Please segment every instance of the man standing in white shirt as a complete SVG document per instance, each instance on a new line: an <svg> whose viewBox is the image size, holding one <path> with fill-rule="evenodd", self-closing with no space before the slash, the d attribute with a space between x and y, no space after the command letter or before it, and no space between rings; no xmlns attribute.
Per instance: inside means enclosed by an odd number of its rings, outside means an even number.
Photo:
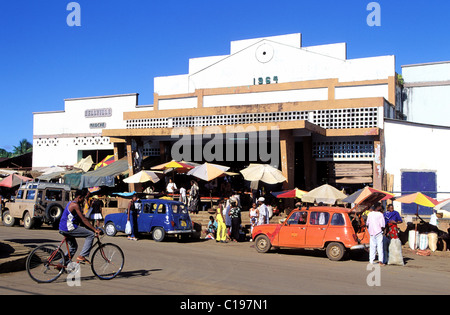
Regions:
<svg viewBox="0 0 450 315"><path fill-rule="evenodd" d="M378 260L380 265L384 265L383 236L383 231L385 227L385 221L384 216L382 212L383 208L380 204L376 204L372 209L370 213L368 214L366 223L370 237L370 241L369 260L372 265L375 259L376 253L378 253Z"/></svg>
<svg viewBox="0 0 450 315"><path fill-rule="evenodd" d="M260 197L259 199L258 197L259 211L259 221L258 225L264 224L268 224L269 222L269 212L268 208L265 204L265 199L264 197Z"/></svg>
<svg viewBox="0 0 450 315"><path fill-rule="evenodd" d="M169 182L166 188L167 193L172 194L174 194L177 189L177 187L175 183L174 183L172 179L169 179Z"/></svg>

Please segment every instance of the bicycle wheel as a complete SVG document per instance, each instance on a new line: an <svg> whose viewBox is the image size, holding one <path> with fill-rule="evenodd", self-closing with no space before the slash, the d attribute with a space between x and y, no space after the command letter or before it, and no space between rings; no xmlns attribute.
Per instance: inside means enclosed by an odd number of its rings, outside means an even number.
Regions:
<svg viewBox="0 0 450 315"><path fill-rule="evenodd" d="M94 252L92 256L91 263L91 267L92 271L99 279L104 280L109 280L114 278L122 271L124 264L124 255L120 247L114 244L108 243L99 246Z"/></svg>
<svg viewBox="0 0 450 315"><path fill-rule="evenodd" d="M64 255L63 251L54 245L41 245L33 250L29 255L26 262L26 269L30 277L35 281L39 283L49 283L54 281L63 273L64 269Z"/></svg>

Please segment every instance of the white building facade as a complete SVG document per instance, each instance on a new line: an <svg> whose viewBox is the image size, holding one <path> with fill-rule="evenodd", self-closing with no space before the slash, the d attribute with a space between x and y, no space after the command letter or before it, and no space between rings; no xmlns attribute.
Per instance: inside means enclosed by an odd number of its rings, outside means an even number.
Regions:
<svg viewBox="0 0 450 315"><path fill-rule="evenodd" d="M115 139L115 144L130 146L123 155L131 151L131 141L159 143L161 152L173 152L177 132L186 132L191 135L203 135L203 142L193 152L209 149L204 136L227 134L228 128L255 128L256 132L262 128L276 128L279 132L279 159L282 171L288 179L287 187L311 188L322 181L344 184L368 184L381 188L383 175L382 134L384 117L396 117L396 106L398 86L395 68L395 56L385 56L355 59L347 59L347 45L343 43L306 47L302 46L302 34L291 34L279 36L233 41L230 46L230 54L189 59L189 74L154 78L154 102L152 111L133 111L124 113L126 129L103 129L103 135ZM234 162L226 160L209 160L203 155L197 160L194 153L191 160L222 163Z"/></svg>
<svg viewBox="0 0 450 315"><path fill-rule="evenodd" d="M125 94L120 95L66 99L64 109L60 111L33 113L33 169L37 170L48 167L72 165L76 163L82 158L91 155L94 161L100 160L109 154L114 154L114 147L109 137L102 136L102 129L107 128L124 128L123 111L138 110L138 94Z"/></svg>

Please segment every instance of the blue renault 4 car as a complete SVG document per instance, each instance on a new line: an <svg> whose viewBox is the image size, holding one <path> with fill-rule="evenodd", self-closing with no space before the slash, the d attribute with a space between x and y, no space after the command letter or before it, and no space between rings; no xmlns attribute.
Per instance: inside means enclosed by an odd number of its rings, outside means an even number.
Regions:
<svg viewBox="0 0 450 315"><path fill-rule="evenodd" d="M183 236L192 235L195 231L188 213L186 205L181 202L177 201L161 199L143 199L138 206L140 210L137 217L137 231L140 233L151 233L154 240L159 242L163 240L166 235L179 235ZM110 214L105 217L105 231L108 236L115 236L117 232L124 232L127 221L127 212Z"/></svg>

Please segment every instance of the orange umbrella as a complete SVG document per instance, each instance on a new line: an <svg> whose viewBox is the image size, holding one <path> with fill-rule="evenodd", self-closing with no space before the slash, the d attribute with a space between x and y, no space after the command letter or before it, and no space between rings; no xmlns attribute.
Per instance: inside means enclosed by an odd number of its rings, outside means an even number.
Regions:
<svg viewBox="0 0 450 315"><path fill-rule="evenodd" d="M31 181L32 181L32 178L30 178L23 176L15 174L12 174L8 176L1 181L0 182L0 186L10 188L17 186L24 182Z"/></svg>

